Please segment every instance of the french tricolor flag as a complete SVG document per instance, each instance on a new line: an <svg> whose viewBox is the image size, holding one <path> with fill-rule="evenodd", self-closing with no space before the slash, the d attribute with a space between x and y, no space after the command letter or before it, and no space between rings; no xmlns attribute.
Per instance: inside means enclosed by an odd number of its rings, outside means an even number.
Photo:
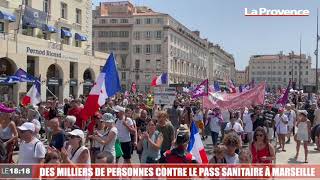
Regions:
<svg viewBox="0 0 320 180"><path fill-rule="evenodd" d="M108 58L106 63L103 68L96 81L89 94L84 107L85 114L88 116L92 116L98 111L101 106L105 104L107 98L112 96L114 95L121 90L121 87L118 73L115 60L113 53L111 53Z"/></svg>
<svg viewBox="0 0 320 180"><path fill-rule="evenodd" d="M33 85L27 93L23 98L21 104L24 106L30 105L34 105L34 106L40 103L41 101L41 85L40 81L36 80L35 81Z"/></svg>
<svg viewBox="0 0 320 180"><path fill-rule="evenodd" d="M194 156L197 161L197 162L202 163L208 163L208 158L200 136L198 129L195 124L196 123L192 122L190 132L191 130L190 142L189 140L188 148L187 150Z"/></svg>
<svg viewBox="0 0 320 180"><path fill-rule="evenodd" d="M168 74L166 73L162 73L160 76L156 77L154 77L151 83L151 86L165 85L168 84Z"/></svg>

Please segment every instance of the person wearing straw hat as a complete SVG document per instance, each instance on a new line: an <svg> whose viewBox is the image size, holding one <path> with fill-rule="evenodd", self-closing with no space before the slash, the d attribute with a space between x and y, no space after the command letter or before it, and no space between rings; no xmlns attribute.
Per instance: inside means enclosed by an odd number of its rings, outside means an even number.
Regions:
<svg viewBox="0 0 320 180"><path fill-rule="evenodd" d="M91 138L97 142L101 144L100 151L100 152L104 152L105 151L111 153L114 158L114 162L116 157L115 146L115 142L117 138L118 131L116 127L115 126L115 119L112 114L109 113L105 113L102 117L102 122L104 125L105 129L104 134L102 134L96 131L93 136L89 136L89 138Z"/></svg>

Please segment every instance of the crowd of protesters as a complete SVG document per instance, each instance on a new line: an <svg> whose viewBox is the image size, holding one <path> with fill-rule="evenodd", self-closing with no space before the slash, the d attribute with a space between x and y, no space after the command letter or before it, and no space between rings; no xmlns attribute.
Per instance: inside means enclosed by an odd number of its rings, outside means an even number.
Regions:
<svg viewBox="0 0 320 180"><path fill-rule="evenodd" d="M178 94L172 106L155 105L151 94L119 94L112 98L107 99L106 104L90 118L84 116L83 112L85 97L64 99L63 104L53 98L36 106L18 106L8 103L2 103L0 110L0 162L5 163L32 164L39 163L79 163L83 164L98 163L118 163L122 157L124 163L139 163L131 161L133 153L138 155L140 163L197 163L194 157L186 151L190 136L190 125L194 121L198 127L204 141L210 135L213 144L210 157L209 163L225 163L229 164L246 163L271 163L275 161L277 148L279 153L287 151L286 146L293 138L296 143L296 159L298 159L300 145L303 144L305 157L303 162L308 163L308 144L312 142L316 144L315 150L320 151L320 102L315 95L292 92L285 108L275 105L277 96L273 94L266 94L264 105L255 105L238 109L222 109L216 108L208 109L202 108L201 100L194 100L185 94ZM18 151L18 160L14 163L13 156L14 151Z"/></svg>

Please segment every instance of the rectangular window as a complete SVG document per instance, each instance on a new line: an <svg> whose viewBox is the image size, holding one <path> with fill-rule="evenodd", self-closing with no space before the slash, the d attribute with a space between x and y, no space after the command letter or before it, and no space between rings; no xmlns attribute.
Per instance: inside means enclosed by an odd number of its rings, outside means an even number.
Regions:
<svg viewBox="0 0 320 180"><path fill-rule="evenodd" d="M136 54L140 54L141 52L141 45L135 45L135 52Z"/></svg>
<svg viewBox="0 0 320 180"><path fill-rule="evenodd" d="M150 39L151 37L151 31L146 31L145 34L146 32L145 37L146 39Z"/></svg>
<svg viewBox="0 0 320 180"><path fill-rule="evenodd" d="M161 54L161 44L157 44L156 46L155 44L155 50L156 54Z"/></svg>
<svg viewBox="0 0 320 180"><path fill-rule="evenodd" d="M140 60L135 60L135 69L140 69Z"/></svg>
<svg viewBox="0 0 320 180"><path fill-rule="evenodd" d="M290 70L289 75L292 75L292 72Z"/></svg>
<svg viewBox="0 0 320 180"><path fill-rule="evenodd" d="M118 23L118 20L116 19L112 19L111 18L110 23L114 24Z"/></svg>
<svg viewBox="0 0 320 180"><path fill-rule="evenodd" d="M146 18L145 20L145 24L152 24L152 19L150 18Z"/></svg>
<svg viewBox="0 0 320 180"><path fill-rule="evenodd" d="M146 54L150 54L151 52L151 45L145 45L145 52Z"/></svg>
<svg viewBox="0 0 320 180"><path fill-rule="evenodd" d="M151 61L150 60L146 60L146 69L149 69L150 67L150 63Z"/></svg>
<svg viewBox="0 0 320 180"><path fill-rule="evenodd" d="M24 5L32 7L31 6L31 0L24 0Z"/></svg>
<svg viewBox="0 0 320 180"><path fill-rule="evenodd" d="M161 60L157 59L159 60L156 60L156 67L157 69L161 69Z"/></svg>
<svg viewBox="0 0 320 180"><path fill-rule="evenodd" d="M297 71L296 70L294 74L297 75Z"/></svg>
<svg viewBox="0 0 320 180"><path fill-rule="evenodd" d="M284 70L283 75L286 75L286 71L285 72Z"/></svg>
<svg viewBox="0 0 320 180"><path fill-rule="evenodd" d="M135 79L138 80L139 80L140 76L139 78L139 74L135 74Z"/></svg>
<svg viewBox="0 0 320 180"><path fill-rule="evenodd" d="M136 24L141 24L141 19L136 19Z"/></svg>
<svg viewBox="0 0 320 180"><path fill-rule="evenodd" d="M155 24L163 24L163 19L161 18L156 18L155 20Z"/></svg>
<svg viewBox="0 0 320 180"><path fill-rule="evenodd" d="M120 19L120 23L128 23L128 19Z"/></svg>
<svg viewBox="0 0 320 180"><path fill-rule="evenodd" d="M308 75L308 71L307 72L306 70L305 75Z"/></svg>
<svg viewBox="0 0 320 180"><path fill-rule="evenodd" d="M61 18L66 19L67 19L67 4L65 3L61 3Z"/></svg>
<svg viewBox="0 0 320 180"><path fill-rule="evenodd" d="M141 32L140 31L136 31L135 33L134 31L134 36L135 40L140 40L141 38Z"/></svg>
<svg viewBox="0 0 320 180"><path fill-rule="evenodd" d="M82 20L82 19L81 16L82 18L82 13L80 9L76 9L76 23L81 24Z"/></svg>
<svg viewBox="0 0 320 180"><path fill-rule="evenodd" d="M105 24L107 22L105 21L107 20L104 19L100 20L101 25L102 24Z"/></svg>
<svg viewBox="0 0 320 180"><path fill-rule="evenodd" d="M119 33L119 37L128 37L129 36L129 32L127 31L120 31Z"/></svg>
<svg viewBox="0 0 320 180"><path fill-rule="evenodd" d="M126 72L121 72L121 80L126 80Z"/></svg>
<svg viewBox="0 0 320 180"><path fill-rule="evenodd" d="M156 39L161 39L162 37L162 32L160 31L156 31Z"/></svg>
<svg viewBox="0 0 320 180"><path fill-rule="evenodd" d="M43 3L43 11L48 14L50 14L50 0L44 0Z"/></svg>

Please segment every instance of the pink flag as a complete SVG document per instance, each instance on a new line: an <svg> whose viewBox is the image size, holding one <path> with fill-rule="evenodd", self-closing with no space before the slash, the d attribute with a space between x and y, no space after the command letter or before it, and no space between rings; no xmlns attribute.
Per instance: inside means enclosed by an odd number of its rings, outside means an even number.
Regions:
<svg viewBox="0 0 320 180"><path fill-rule="evenodd" d="M246 107L253 105L263 104L264 103L265 89L265 82L261 83L257 86L256 87L245 92L240 94L221 94L222 98L214 98L210 97L211 95L208 96L203 98L204 99L203 103L205 108L214 108L216 107L222 109L234 109Z"/></svg>
<svg viewBox="0 0 320 180"><path fill-rule="evenodd" d="M289 93L291 85L291 81L289 81L289 83L286 90L285 90L283 94L278 100L276 103L277 104L282 106L283 108L284 106L287 102L289 97Z"/></svg>
<svg viewBox="0 0 320 180"><path fill-rule="evenodd" d="M205 80L200 84L191 92L192 96L192 98L195 98L203 96L207 96L208 94L208 79Z"/></svg>

